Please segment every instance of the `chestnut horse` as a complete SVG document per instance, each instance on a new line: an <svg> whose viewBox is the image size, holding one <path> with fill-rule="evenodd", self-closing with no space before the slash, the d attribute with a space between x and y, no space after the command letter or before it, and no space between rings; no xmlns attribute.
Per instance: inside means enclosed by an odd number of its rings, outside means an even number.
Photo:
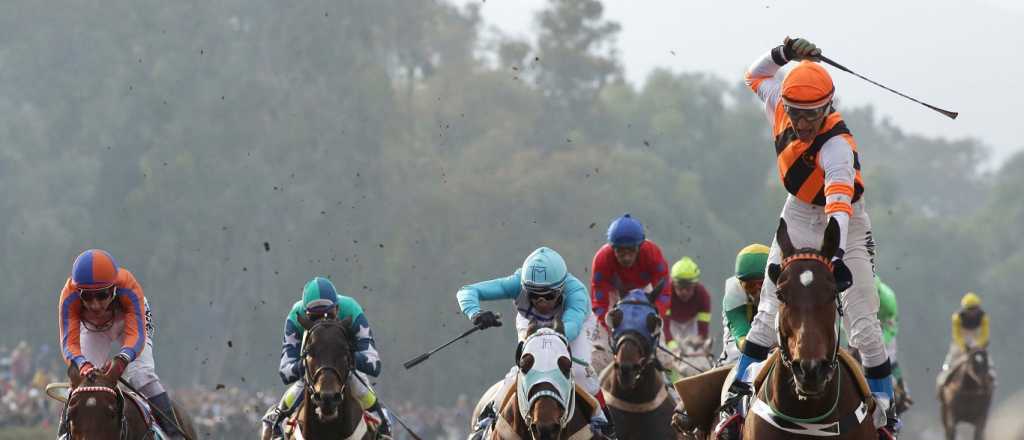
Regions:
<svg viewBox="0 0 1024 440"><path fill-rule="evenodd" d="M149 416L120 389L116 379L99 373L91 378L81 376L77 367L73 363L68 370L68 376L70 380L70 392L67 402L66 414L68 426L67 430L70 439L93 440L140 440L152 438L151 423L154 427L157 421ZM197 437L190 419L177 403L173 403L181 430L188 439L196 439Z"/></svg>
<svg viewBox="0 0 1024 440"><path fill-rule="evenodd" d="M956 426L959 421L974 425L974 440L983 440L994 388L994 384L989 372L989 361L987 351L983 348L973 348L956 363L951 368L948 378L938 391L938 398L940 402L942 420L947 440L954 440L956 436Z"/></svg>
<svg viewBox="0 0 1024 440"><path fill-rule="evenodd" d="M750 409L744 425L743 438L762 440L827 437L841 439L878 439L878 434L873 422L874 400L861 395L858 373L839 361L839 340L836 325L837 316L843 313L830 261L839 248L840 230L836 220L829 219L820 250L811 248L795 249L788 234L786 222L780 219L776 240L781 251L781 265L772 264L767 272L778 289L779 308L777 319L779 352L766 363L761 376L765 378L751 399Z"/></svg>
<svg viewBox="0 0 1024 440"><path fill-rule="evenodd" d="M569 350L568 342L561 333L561 324L557 319L553 328L543 327L531 322L525 342L520 343L517 355L517 370L516 377L510 388L502 386L504 382L499 382L489 388L477 405L471 420L477 420L482 409L493 399L498 418L486 431L471 433L469 439L512 440L526 439L547 440L579 440L603 437L591 432L589 421L594 411L600 411L597 402L574 384L572 376L572 360ZM502 389L506 390L503 396L496 395Z"/></svg>

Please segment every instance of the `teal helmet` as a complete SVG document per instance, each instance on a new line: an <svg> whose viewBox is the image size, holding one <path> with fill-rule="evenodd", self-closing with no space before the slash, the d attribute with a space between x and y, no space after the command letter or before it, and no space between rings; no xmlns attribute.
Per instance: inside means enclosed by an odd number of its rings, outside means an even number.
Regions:
<svg viewBox="0 0 1024 440"><path fill-rule="evenodd" d="M563 258L555 251L547 247L540 247L534 251L525 259L520 272L521 284L528 293L543 293L561 290L568 275L567 267Z"/></svg>
<svg viewBox="0 0 1024 440"><path fill-rule="evenodd" d="M306 311L321 312L328 310L332 307L337 307L339 300L337 290L331 281L323 277L315 277L307 283L303 289L302 302L303 306Z"/></svg>

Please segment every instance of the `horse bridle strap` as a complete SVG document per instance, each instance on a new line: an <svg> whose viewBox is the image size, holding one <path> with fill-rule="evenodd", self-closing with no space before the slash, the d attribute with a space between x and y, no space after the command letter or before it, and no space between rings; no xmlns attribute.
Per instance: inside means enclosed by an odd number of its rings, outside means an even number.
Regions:
<svg viewBox="0 0 1024 440"><path fill-rule="evenodd" d="M809 252L804 252L802 253L797 253L783 259L781 265L781 269L784 271L793 261L804 260L811 260L820 262L828 268L830 272L833 270L833 266L830 260L821 254Z"/></svg>

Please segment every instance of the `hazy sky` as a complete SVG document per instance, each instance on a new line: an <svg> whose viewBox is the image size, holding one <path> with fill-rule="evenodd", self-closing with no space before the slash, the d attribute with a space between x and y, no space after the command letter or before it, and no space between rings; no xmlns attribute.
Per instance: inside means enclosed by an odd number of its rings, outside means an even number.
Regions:
<svg viewBox="0 0 1024 440"><path fill-rule="evenodd" d="M955 121L832 68L840 99L847 105L873 104L881 116L890 118L896 126L915 133L956 138L968 136L982 139L1000 157L1024 149L1024 142L1015 127L1022 122L1013 109L1024 100L1024 29L1024 0L905 0L842 2L801 0L784 2L770 1L605 0L606 17L623 25L617 44L629 79L639 84L654 67L664 67L676 71L705 71L739 81L746 66L788 35L806 37L823 49L824 54L847 67L892 88L939 107L961 112ZM547 0L455 0L455 4L480 3L486 22L507 34L530 38L534 33L534 13L545 5Z"/></svg>

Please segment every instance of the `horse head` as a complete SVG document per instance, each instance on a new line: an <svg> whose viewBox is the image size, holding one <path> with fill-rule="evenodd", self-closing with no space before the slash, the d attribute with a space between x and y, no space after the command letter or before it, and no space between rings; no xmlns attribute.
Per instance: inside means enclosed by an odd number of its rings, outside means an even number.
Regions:
<svg viewBox="0 0 1024 440"><path fill-rule="evenodd" d="M992 380L989 371L990 367L988 354L986 349L982 347L971 348L967 355L968 374L983 388L990 388Z"/></svg>
<svg viewBox="0 0 1024 440"><path fill-rule="evenodd" d="M562 333L562 323L556 319L553 327L542 327L532 322L527 332L528 336L519 346L517 363L519 371L516 383L516 395L520 413L523 417L533 437L537 439L553 440L558 438L561 432L573 415L575 403L574 385L572 374L572 360L568 342Z"/></svg>
<svg viewBox="0 0 1024 440"><path fill-rule="evenodd" d="M71 384L71 391L68 401L67 417L69 424L69 431L71 439L118 439L126 431L124 409L124 398L117 386L116 379L100 374L90 377L81 376L78 368L73 362L68 369L68 374Z"/></svg>
<svg viewBox="0 0 1024 440"><path fill-rule="evenodd" d="M774 264L769 265L769 277L775 283L780 304L777 317L778 337L781 359L785 367L792 371L797 394L806 398L821 395L835 374L837 365L838 335L836 329L836 319L839 299L831 264L839 245L839 224L833 219L829 220L820 249L807 248L795 249L788 234L786 222L781 219L776 238L782 254L782 265Z"/></svg>
<svg viewBox="0 0 1024 440"><path fill-rule="evenodd" d="M306 394L316 409L315 413L321 421L327 422L335 419L340 414L338 410L344 398L345 389L349 376L354 368L354 357L349 329L353 320L349 317L342 320L324 318L314 321L300 313L298 317L299 323L306 331L301 356L304 367Z"/></svg>
<svg viewBox="0 0 1024 440"><path fill-rule="evenodd" d="M620 384L624 389L633 389L646 369L652 366L657 343L657 337L662 325L656 308L652 305L651 300L643 290L635 289L627 294L606 316L606 322L612 330L612 349L614 356L614 367L617 371Z"/></svg>

